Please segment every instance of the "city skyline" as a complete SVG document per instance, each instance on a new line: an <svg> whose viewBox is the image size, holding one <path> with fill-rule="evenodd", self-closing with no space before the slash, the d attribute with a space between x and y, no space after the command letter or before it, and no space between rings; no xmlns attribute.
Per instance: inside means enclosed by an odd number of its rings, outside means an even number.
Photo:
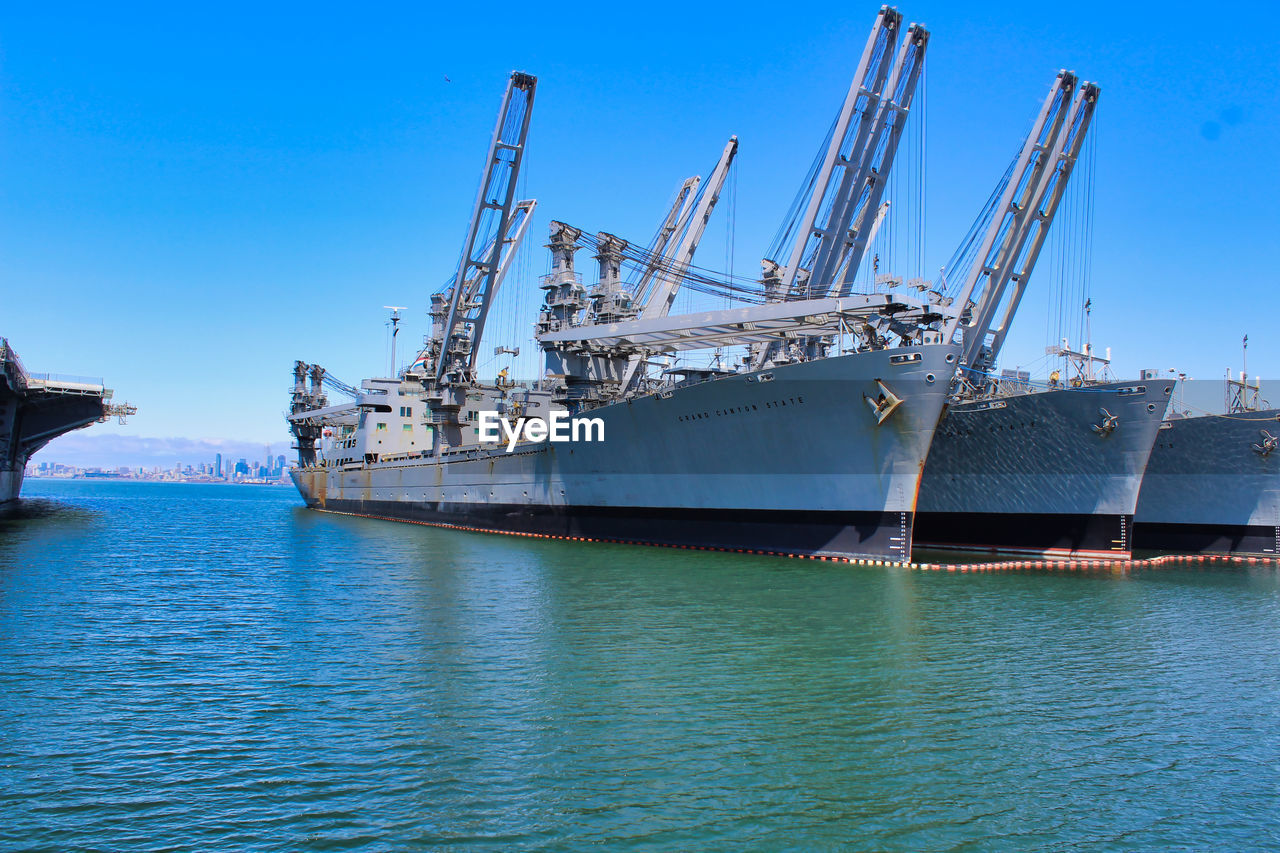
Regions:
<svg viewBox="0 0 1280 853"><path fill-rule="evenodd" d="M203 461L193 464L177 461L172 466L84 465L65 464L47 454L29 460L25 469L25 477L78 478L116 478L148 480L245 483L287 483L288 460L283 453L272 456L268 446L266 458L250 461L244 456L233 461L217 453L212 461Z"/></svg>
<svg viewBox="0 0 1280 853"><path fill-rule="evenodd" d="M265 444L261 442L204 439L162 438L100 432L101 424L60 436L33 457L36 462L48 460L83 468L101 467L168 468L179 461L212 461L219 453L225 459L261 459ZM291 458L290 443L286 441L270 442L273 458L280 453Z"/></svg>

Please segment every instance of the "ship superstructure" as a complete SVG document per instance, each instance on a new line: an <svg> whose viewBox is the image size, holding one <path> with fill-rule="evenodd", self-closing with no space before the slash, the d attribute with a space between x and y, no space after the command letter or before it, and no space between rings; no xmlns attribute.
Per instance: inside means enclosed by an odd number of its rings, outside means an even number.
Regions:
<svg viewBox="0 0 1280 853"><path fill-rule="evenodd" d="M61 434L116 416L122 418L137 411L128 404L111 404L113 392L105 387L100 379L29 373L6 339L0 337L0 506L16 500L19 496L26 464L29 457Z"/></svg>
<svg viewBox="0 0 1280 853"><path fill-rule="evenodd" d="M955 317L948 301L918 292L855 292L854 280L881 209L882 195L921 72L929 33L886 6L878 14L849 91L785 228L790 239L764 263L763 278L751 286L713 278L690 264L738 147L731 138L707 181L686 180L653 240L645 248L613 235L552 221L548 239L553 271L540 282L545 298L535 326L546 369L537 382L483 381L476 368L485 318L534 207L511 197L526 137L535 80L513 73L503 104L462 261L451 284L431 299L432 334L410 367L392 378L367 380L343 402L330 406L323 368L299 362L289 420L298 440L299 464L291 475L309 506L341 512L489 530L685 546L908 560L920 474L961 348L944 340L943 325ZM491 412L520 425L564 415L597 423L604 440L558 443L525 438L508 446L481 442L481 424ZM736 307L682 314L670 313L681 285L713 290ZM574 257L585 246L599 265L594 285L585 285ZM697 367L694 355L737 354Z"/></svg>
<svg viewBox="0 0 1280 853"><path fill-rule="evenodd" d="M917 541L930 547L1033 553L1054 556L1087 555L1129 556L1132 546L1131 527L1141 479L1173 386L1173 380L1110 381L1095 371L1110 360L1096 356L1087 342L1083 351L1074 351L1064 343L1053 354L1064 358L1072 375L1038 383L1016 370L995 374L995 365L1088 133L1100 89L1064 70L1058 74L1021 149L957 256L964 278L956 299L963 308L947 329L963 342L953 397L938 430L922 479L917 518Z"/></svg>
<svg viewBox="0 0 1280 853"><path fill-rule="evenodd" d="M1249 381L1244 369L1236 379L1227 373L1225 413L1194 415L1188 408L1176 406L1161 426L1143 481L1135 518L1135 546L1142 549L1203 553L1214 552L1275 556L1280 554L1280 411L1261 398L1260 380Z"/></svg>

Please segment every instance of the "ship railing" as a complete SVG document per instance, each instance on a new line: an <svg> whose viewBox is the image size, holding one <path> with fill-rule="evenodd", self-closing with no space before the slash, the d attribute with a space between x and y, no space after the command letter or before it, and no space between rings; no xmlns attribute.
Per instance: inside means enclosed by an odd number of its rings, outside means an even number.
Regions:
<svg viewBox="0 0 1280 853"><path fill-rule="evenodd" d="M1072 390L1088 387L1092 383L1088 382L1054 381L1050 379L1035 379L1021 376L1013 377L984 372L968 368L961 370L966 378L964 387L959 390L958 397L997 398L1057 390Z"/></svg>
<svg viewBox="0 0 1280 853"><path fill-rule="evenodd" d="M32 373L27 375L29 389L52 392L101 396L106 391L103 378L47 373Z"/></svg>
<svg viewBox="0 0 1280 853"><path fill-rule="evenodd" d="M583 278L582 274L576 272L569 274L562 272L543 275L539 277L540 288L549 288L568 283L574 283L580 286L583 286Z"/></svg>

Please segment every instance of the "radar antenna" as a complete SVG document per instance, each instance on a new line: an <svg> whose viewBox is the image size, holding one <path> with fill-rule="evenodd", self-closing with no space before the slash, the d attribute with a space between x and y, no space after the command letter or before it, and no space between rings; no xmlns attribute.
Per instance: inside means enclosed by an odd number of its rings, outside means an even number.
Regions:
<svg viewBox="0 0 1280 853"><path fill-rule="evenodd" d="M400 312L408 308L404 306L398 306L384 305L383 307L391 311L389 320L391 327L390 358L390 364L388 376L396 376L396 339L401 318Z"/></svg>

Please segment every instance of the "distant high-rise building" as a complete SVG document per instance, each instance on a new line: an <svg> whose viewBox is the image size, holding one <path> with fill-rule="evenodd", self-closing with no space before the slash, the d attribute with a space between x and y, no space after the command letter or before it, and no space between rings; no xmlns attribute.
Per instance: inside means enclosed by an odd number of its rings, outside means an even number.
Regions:
<svg viewBox="0 0 1280 853"><path fill-rule="evenodd" d="M220 478L223 472L222 467L222 457L220 453L215 454L215 475Z"/></svg>

